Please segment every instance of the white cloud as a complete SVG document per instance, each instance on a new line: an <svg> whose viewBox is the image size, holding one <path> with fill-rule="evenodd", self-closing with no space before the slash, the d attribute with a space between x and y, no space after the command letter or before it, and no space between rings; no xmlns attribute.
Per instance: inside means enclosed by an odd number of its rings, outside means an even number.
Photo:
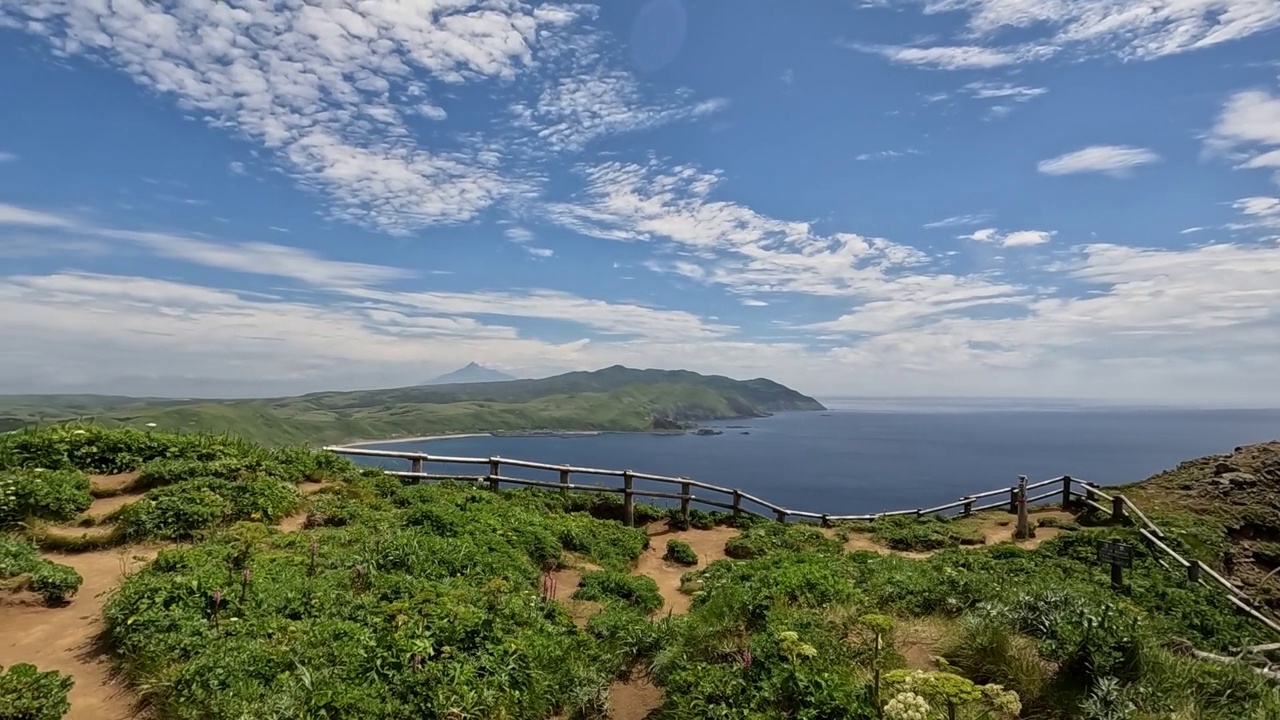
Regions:
<svg viewBox="0 0 1280 720"><path fill-rule="evenodd" d="M1273 229L1280 229L1280 198L1276 197L1257 196L1239 199L1233 203L1233 207L1250 218L1244 223L1234 223L1227 227L1234 229L1256 228Z"/></svg>
<svg viewBox="0 0 1280 720"><path fill-rule="evenodd" d="M881 55L894 62L942 70L987 69L1013 65L1024 59L1019 53L974 46L949 46L925 47L852 45L854 49Z"/></svg>
<svg viewBox="0 0 1280 720"><path fill-rule="evenodd" d="M246 175L247 173L244 163L237 161L232 161L228 163L228 168L233 174L240 175Z"/></svg>
<svg viewBox="0 0 1280 720"><path fill-rule="evenodd" d="M0 225L12 225L32 227L55 228L67 228L75 225L74 220L59 215L32 210L12 205L0 203Z"/></svg>
<svg viewBox="0 0 1280 720"><path fill-rule="evenodd" d="M1102 173L1117 177L1125 177L1135 168L1160 161L1160 156L1149 149L1129 146L1099 145L1089 147L1039 162L1037 168L1041 173L1051 175L1062 175L1086 173Z"/></svg>
<svg viewBox="0 0 1280 720"><path fill-rule="evenodd" d="M144 248L156 256L235 272L292 279L307 285L335 288L376 284L411 276L407 270L377 265L322 259L309 250L261 242L219 242L174 233L146 232L100 227L67 216L35 211L13 205L0 205L0 225L33 228L53 233L42 238L48 245L49 253L61 253L70 243L91 246L105 252L110 251L104 240ZM0 232L0 241L7 241L7 235Z"/></svg>
<svg viewBox="0 0 1280 720"><path fill-rule="evenodd" d="M1048 88L1015 85L1010 83L1002 83L975 81L964 86L961 90L976 99L1006 99L1012 101L1025 103L1047 93Z"/></svg>
<svg viewBox="0 0 1280 720"><path fill-rule="evenodd" d="M918 150L910 148L902 151L890 150L886 150L860 154L855 156L855 160L862 161L890 159L894 159L911 155L918 155L923 154Z"/></svg>
<svg viewBox="0 0 1280 720"><path fill-rule="evenodd" d="M467 220L514 189L491 165L461 149L416 147L393 98L404 92L423 94L422 73L441 83L453 84L492 78L510 78L533 61L532 45L541 27L572 19L567 11L557 14L535 12L511 0L494 0L482 8L372 0L355 4L272 3L252 0L234 5L213 0L172 3L119 2L105 5L91 0L0 0L0 15L33 34L46 35L61 53L93 55L123 70L144 86L175 96L183 107L202 113L212 124L230 128L270 149L303 184L329 194L337 217L401 233L429 224Z"/></svg>
<svg viewBox="0 0 1280 720"><path fill-rule="evenodd" d="M988 213L977 213L952 216L926 224L922 227L930 229L974 225L984 223L992 219L992 215Z"/></svg>
<svg viewBox="0 0 1280 720"><path fill-rule="evenodd" d="M534 257L546 259L553 256L554 252L552 249L530 245L535 239L534 233L526 228L519 226L513 226L504 230L504 234L510 241L519 245L528 253Z"/></svg>
<svg viewBox="0 0 1280 720"><path fill-rule="evenodd" d="M1206 141L1207 148L1212 152L1235 154L1242 162L1238 167L1245 169L1276 169L1275 180L1280 185L1280 98L1260 89L1236 93L1228 99Z"/></svg>
<svg viewBox="0 0 1280 720"><path fill-rule="evenodd" d="M1256 35L1280 26L1280 5L1273 0L974 0L912 0L927 14L950 12L967 14L966 30L959 38L965 42L993 39L1014 34L1027 40L1016 46L943 44L937 47L883 48L879 52L896 62L948 69L989 68L1045 59L1066 50L1081 55L1113 54L1129 60L1147 60L1193 51Z"/></svg>
<svg viewBox="0 0 1280 720"><path fill-rule="evenodd" d="M0 151L0 163L10 162L18 159L18 156L12 153Z"/></svg>
<svg viewBox="0 0 1280 720"><path fill-rule="evenodd" d="M783 72L780 79L782 80L782 82L789 85L794 83L795 75L793 69L788 69Z"/></svg>
<svg viewBox="0 0 1280 720"><path fill-rule="evenodd" d="M1039 245L1050 242L1056 233L1052 231L1030 230L1022 230L1002 233L995 228L984 228L958 237L979 242L996 244L1002 247L1025 247Z"/></svg>

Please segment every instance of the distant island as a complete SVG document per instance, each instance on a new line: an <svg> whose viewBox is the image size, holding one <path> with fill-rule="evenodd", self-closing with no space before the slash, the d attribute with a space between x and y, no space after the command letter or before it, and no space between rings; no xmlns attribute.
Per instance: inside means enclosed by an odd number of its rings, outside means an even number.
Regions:
<svg viewBox="0 0 1280 720"><path fill-rule="evenodd" d="M519 379L514 376L504 372L485 367L476 362L472 362L459 369L440 376L426 382L425 385L442 385L509 381Z"/></svg>
<svg viewBox="0 0 1280 720"><path fill-rule="evenodd" d="M617 365L599 370L572 372L540 379L434 384L378 390L321 392L292 397L228 400L140 398L86 395L0 396L0 432L30 425L88 418L110 427L154 427L161 430L231 432L268 445L301 444L312 445L447 434L530 431L683 431L706 421L762 417L776 412L825 410L819 401L766 378L740 380L682 370L635 369Z"/></svg>

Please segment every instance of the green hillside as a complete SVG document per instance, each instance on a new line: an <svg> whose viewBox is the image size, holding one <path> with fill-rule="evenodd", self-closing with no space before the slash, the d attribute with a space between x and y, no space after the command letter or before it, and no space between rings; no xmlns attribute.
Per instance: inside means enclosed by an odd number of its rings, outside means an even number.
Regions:
<svg viewBox="0 0 1280 720"><path fill-rule="evenodd" d="M0 398L0 432L38 423L90 418L110 427L143 427L152 422L161 429L233 432L265 444L327 443L445 433L536 429L642 431L677 423L760 416L779 411L823 409L819 402L766 378L742 381L684 371L636 370L617 366L593 372L575 372L543 379L444 386L424 386L364 391L314 393L295 397L240 400L201 400L141 399L113 396L12 396Z"/></svg>

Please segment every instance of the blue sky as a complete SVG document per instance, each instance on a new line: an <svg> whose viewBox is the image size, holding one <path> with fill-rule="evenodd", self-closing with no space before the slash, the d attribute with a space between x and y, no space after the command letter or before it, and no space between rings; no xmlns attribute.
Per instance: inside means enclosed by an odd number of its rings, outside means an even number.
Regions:
<svg viewBox="0 0 1280 720"><path fill-rule="evenodd" d="M416 383L473 360L529 377L619 363L774 378L814 394L1071 397L1246 404L1280 403L1274 369L1280 346L1280 9L1276 0L864 0L797 3L709 0L551 4L409 0L270 2L262 0L0 0L0 338L0 392L255 395Z"/></svg>

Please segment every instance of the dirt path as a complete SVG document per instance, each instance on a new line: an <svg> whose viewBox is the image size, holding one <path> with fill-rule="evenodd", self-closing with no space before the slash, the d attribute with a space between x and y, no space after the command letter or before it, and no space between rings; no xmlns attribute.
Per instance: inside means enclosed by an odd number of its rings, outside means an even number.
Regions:
<svg viewBox="0 0 1280 720"><path fill-rule="evenodd" d="M1075 516L1069 512L1058 510L1041 510L1030 513L1029 518L1035 533L1035 537L1018 541L1014 539L1016 520L1014 516L1001 513L980 514L968 519L961 519L956 522L965 524L966 529L977 531L983 538L983 543L959 546L964 549L975 549L1010 543L1026 549L1035 549L1048 540L1064 532L1060 527L1034 527L1040 520L1050 518L1063 522L1074 521ZM903 551L891 549L876 541L870 532L853 532L844 544L845 552L868 551L884 555L896 555L913 559L929 558L936 551ZM823 529L829 537L838 538L837 529Z"/></svg>
<svg viewBox="0 0 1280 720"><path fill-rule="evenodd" d="M278 522L275 527L285 532L296 532L304 529L310 511L309 502L304 502L302 509ZM334 485L334 483L325 483L304 483L296 486L306 499L320 491Z"/></svg>
<svg viewBox="0 0 1280 720"><path fill-rule="evenodd" d="M90 475L91 494L105 496L119 492L133 484L139 476L140 472L131 472L109 475Z"/></svg>
<svg viewBox="0 0 1280 720"><path fill-rule="evenodd" d="M664 603L658 614L683 614L689 611L692 600L691 596L680 591L683 573L703 568L712 562L726 558L724 550L727 541L739 533L735 528L717 527L710 530L676 530L669 528L665 522L650 524L646 529L650 538L650 546L639 558L633 574L647 576L655 580ZM673 539L688 543L698 556L698 565L686 566L663 560L667 541Z"/></svg>
<svg viewBox="0 0 1280 720"><path fill-rule="evenodd" d="M56 669L72 676L76 682L70 693L71 710L64 720L129 720L146 716L137 711L136 698L111 672L107 654L98 641L102 629L101 614L107 592L115 588L124 577L155 557L161 546L150 546L71 554L43 553L47 559L72 567L82 575L85 582L68 606L52 608L29 604L7 604L0 607L0 665L7 666L22 662L32 663L42 670Z"/></svg>
<svg viewBox="0 0 1280 720"><path fill-rule="evenodd" d="M138 501L145 495L146 491L140 491L128 492L101 498L95 498L91 505L83 514L93 519L94 523L100 523L113 512L123 507Z"/></svg>
<svg viewBox="0 0 1280 720"><path fill-rule="evenodd" d="M627 680L614 682L610 687L611 720L643 720L662 705L664 698L663 691L652 683L646 676L636 674Z"/></svg>

